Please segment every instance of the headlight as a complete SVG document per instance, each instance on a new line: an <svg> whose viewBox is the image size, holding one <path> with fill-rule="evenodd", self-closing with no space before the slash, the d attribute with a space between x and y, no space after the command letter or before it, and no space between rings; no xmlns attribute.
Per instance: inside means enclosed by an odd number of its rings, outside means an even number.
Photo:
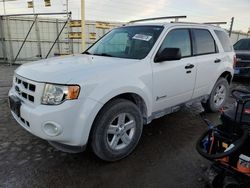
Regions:
<svg viewBox="0 0 250 188"><path fill-rule="evenodd" d="M42 104L51 105L56 105L60 104L66 100L70 100L77 99L79 95L80 91L80 87L77 85L60 85L50 84L46 84L44 90L41 102Z"/></svg>

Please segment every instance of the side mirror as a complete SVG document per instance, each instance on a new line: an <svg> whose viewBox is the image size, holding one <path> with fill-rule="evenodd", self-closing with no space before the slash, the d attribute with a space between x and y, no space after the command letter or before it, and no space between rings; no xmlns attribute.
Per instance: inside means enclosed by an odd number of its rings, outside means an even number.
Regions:
<svg viewBox="0 0 250 188"><path fill-rule="evenodd" d="M171 61L172 60L180 60L181 58L181 52L180 48L165 48L165 49L161 51L161 52L157 54L155 58L155 62Z"/></svg>

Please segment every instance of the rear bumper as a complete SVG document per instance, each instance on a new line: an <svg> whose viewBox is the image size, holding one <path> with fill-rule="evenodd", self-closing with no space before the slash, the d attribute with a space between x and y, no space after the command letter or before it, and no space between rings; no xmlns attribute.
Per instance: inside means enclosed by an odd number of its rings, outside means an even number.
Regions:
<svg viewBox="0 0 250 188"><path fill-rule="evenodd" d="M234 77L244 77L242 78L246 77L244 78L250 78L250 67L235 67L234 72Z"/></svg>

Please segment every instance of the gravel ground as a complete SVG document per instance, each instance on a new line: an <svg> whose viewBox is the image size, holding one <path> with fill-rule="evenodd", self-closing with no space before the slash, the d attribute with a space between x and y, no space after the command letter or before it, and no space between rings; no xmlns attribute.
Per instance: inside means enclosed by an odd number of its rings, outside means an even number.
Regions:
<svg viewBox="0 0 250 188"><path fill-rule="evenodd" d="M197 139L206 128L206 126L198 115L200 111L200 106L192 107L153 121L150 125L145 126L143 134L138 146L134 152L128 157L118 162L112 163L106 163L96 158L88 148L84 153L74 154L69 154L61 152L51 147L47 142L32 135L19 126L11 116L8 108L7 95L9 89L11 85L13 72L16 67L5 66L1 64L0 69L0 187L172 187L187 187L194 188L203 187L204 184L203 177L204 168L210 164L198 154L195 149L195 144ZM248 80L244 82L234 82L232 87L248 87ZM219 114L207 114L210 120L217 122ZM227 103L230 104L232 100Z"/></svg>

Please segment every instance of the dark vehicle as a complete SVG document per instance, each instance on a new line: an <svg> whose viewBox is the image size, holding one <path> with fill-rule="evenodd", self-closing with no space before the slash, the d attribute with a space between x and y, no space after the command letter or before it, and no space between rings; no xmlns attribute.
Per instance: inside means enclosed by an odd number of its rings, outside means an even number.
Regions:
<svg viewBox="0 0 250 188"><path fill-rule="evenodd" d="M236 53L236 59L237 57L235 69L234 76L239 77L243 77L250 78L250 38L240 39L234 46L234 49Z"/></svg>

